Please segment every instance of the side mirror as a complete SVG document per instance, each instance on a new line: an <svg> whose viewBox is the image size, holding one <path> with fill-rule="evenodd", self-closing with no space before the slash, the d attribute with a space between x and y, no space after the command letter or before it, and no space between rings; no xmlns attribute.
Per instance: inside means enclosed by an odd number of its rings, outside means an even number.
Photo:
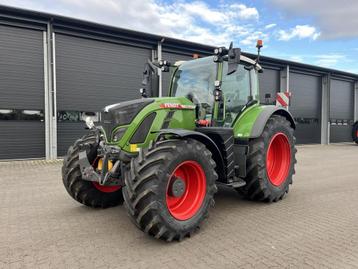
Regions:
<svg viewBox="0 0 358 269"><path fill-rule="evenodd" d="M158 94L159 77L157 73L157 68L149 59L148 61L145 65L143 73L142 88L140 89L140 93L142 97L147 98L145 97L157 96Z"/></svg>
<svg viewBox="0 0 358 269"><path fill-rule="evenodd" d="M149 84L150 80L150 75L152 71L152 69L150 65L148 64L150 63L146 63L144 68L143 75L142 85L145 86L147 86Z"/></svg>
<svg viewBox="0 0 358 269"><path fill-rule="evenodd" d="M228 68L227 75L234 74L232 73L236 72L239 62L240 64L241 49L239 48L232 48L232 46L231 44L228 54Z"/></svg>

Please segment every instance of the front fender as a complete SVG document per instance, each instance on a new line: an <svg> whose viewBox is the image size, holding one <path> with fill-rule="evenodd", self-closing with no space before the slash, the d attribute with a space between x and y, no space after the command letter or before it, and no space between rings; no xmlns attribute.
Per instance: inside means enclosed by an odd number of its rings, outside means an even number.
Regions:
<svg viewBox="0 0 358 269"><path fill-rule="evenodd" d="M210 152L212 153L212 157L216 164L216 170L220 179L224 179L226 178L225 171L225 165L223 157L220 150L214 141L208 136L200 132L195 131L191 130L179 129L162 129L159 133L157 138L158 140L161 136L168 135L173 135L174 137L183 138L191 138L197 140L205 145Z"/></svg>

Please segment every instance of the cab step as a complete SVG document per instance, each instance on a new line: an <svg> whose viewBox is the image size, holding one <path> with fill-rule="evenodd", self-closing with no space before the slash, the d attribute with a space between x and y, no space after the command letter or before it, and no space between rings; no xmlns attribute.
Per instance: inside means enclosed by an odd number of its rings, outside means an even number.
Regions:
<svg viewBox="0 0 358 269"><path fill-rule="evenodd" d="M235 178L235 181L232 182L227 184L227 185L232 187L234 188L238 188L242 187L246 185L246 183L243 179L239 178Z"/></svg>

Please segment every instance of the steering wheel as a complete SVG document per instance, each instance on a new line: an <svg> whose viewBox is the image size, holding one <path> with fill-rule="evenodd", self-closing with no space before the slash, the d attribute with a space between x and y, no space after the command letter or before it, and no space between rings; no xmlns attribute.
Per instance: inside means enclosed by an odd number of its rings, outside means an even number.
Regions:
<svg viewBox="0 0 358 269"><path fill-rule="evenodd" d="M204 119L206 115L206 109L204 108L203 107L199 100L195 94L196 93L190 92L192 93L188 93L186 97L187 98L192 102L193 102L196 108L196 115L198 119Z"/></svg>
<svg viewBox="0 0 358 269"><path fill-rule="evenodd" d="M225 94L225 98L227 103L227 111L230 112L238 113L242 108L245 104L243 103L236 103L234 102L240 100L238 91L234 93L229 93Z"/></svg>

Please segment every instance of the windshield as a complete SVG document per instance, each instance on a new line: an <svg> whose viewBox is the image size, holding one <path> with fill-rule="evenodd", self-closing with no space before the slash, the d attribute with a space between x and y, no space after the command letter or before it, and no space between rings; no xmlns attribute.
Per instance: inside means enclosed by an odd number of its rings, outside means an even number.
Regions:
<svg viewBox="0 0 358 269"><path fill-rule="evenodd" d="M214 102L213 94L215 78L216 78L216 66L213 61L213 57L207 57L203 58L186 62L179 66L174 75L173 81L172 92L172 96L182 96L186 97L195 103L199 105L200 109L199 114L199 118L203 119L207 119L211 117L212 110L212 106Z"/></svg>

